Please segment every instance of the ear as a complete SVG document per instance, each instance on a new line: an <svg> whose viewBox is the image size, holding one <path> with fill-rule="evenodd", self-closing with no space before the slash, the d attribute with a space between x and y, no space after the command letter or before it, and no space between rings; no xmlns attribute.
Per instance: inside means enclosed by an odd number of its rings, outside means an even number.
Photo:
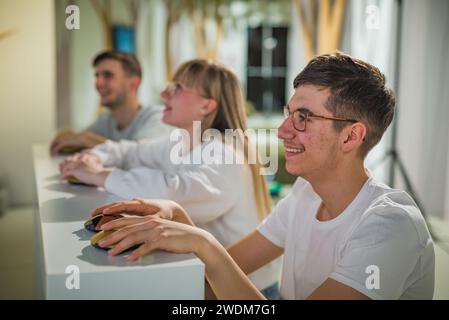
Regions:
<svg viewBox="0 0 449 320"><path fill-rule="evenodd" d="M341 134L342 141L341 145L343 152L347 153L359 148L365 139L366 134L367 130L366 126L361 122L357 122L349 126L342 130L342 136Z"/></svg>
<svg viewBox="0 0 449 320"><path fill-rule="evenodd" d="M212 99L208 99L206 103L205 103L201 109L201 114L205 116L216 110L217 106L217 104L216 100Z"/></svg>
<svg viewBox="0 0 449 320"><path fill-rule="evenodd" d="M141 83L141 78L140 78L136 76L132 76L130 79L130 88L135 92L137 92L139 87Z"/></svg>

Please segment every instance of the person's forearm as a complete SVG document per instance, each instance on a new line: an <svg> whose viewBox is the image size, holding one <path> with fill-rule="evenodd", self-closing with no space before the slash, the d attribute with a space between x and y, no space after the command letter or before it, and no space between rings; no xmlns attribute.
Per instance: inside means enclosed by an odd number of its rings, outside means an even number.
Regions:
<svg viewBox="0 0 449 320"><path fill-rule="evenodd" d="M98 173L95 173L93 177L93 184L99 187L103 187L105 186L105 182L111 171L110 169L104 169L104 170Z"/></svg>
<svg viewBox="0 0 449 320"><path fill-rule="evenodd" d="M193 226L195 226L194 222L192 220L187 213L181 206L177 205L173 210L173 221L174 221L186 224Z"/></svg>
<svg viewBox="0 0 449 320"><path fill-rule="evenodd" d="M92 148L97 145L105 142L107 139L106 137L99 135L90 131L85 131L81 133L79 133L83 136L84 144L85 142L85 147L90 148Z"/></svg>
<svg viewBox="0 0 449 320"><path fill-rule="evenodd" d="M245 274L249 274L255 271L261 267L269 263L283 254L283 248L277 246L272 243L259 232L256 230L229 246L227 250L230 255Z"/></svg>
<svg viewBox="0 0 449 320"><path fill-rule="evenodd" d="M142 161L140 161L137 149L138 144L137 141L125 140L115 141L107 140L103 143L101 143L90 149L90 152L96 154L101 160L104 166L116 167L129 170L135 168L146 166ZM145 157L150 155L146 154L145 153Z"/></svg>
<svg viewBox="0 0 449 320"><path fill-rule="evenodd" d="M205 280L205 300L217 300L217 298L209 284L207 280Z"/></svg>
<svg viewBox="0 0 449 320"><path fill-rule="evenodd" d="M260 299L266 299L255 286L251 282L243 272L232 259L224 247L213 237L208 237L202 242L198 249L197 256L202 260L205 265L207 279L217 299L245 299L249 300Z"/></svg>

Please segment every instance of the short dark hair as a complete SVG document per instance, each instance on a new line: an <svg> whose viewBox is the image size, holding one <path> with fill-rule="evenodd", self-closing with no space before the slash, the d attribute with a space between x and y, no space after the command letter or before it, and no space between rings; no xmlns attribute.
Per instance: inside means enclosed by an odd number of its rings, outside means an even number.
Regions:
<svg viewBox="0 0 449 320"><path fill-rule="evenodd" d="M360 153L363 158L379 141L393 119L395 106L395 98L392 90L385 86L385 77L378 68L368 63L340 52L332 54L326 54L313 58L295 79L293 84L294 88L307 84L319 86L330 89L330 95L325 106L335 117L355 119L365 124L367 131L364 142L361 146ZM337 132L341 131L348 123L335 121L334 126Z"/></svg>
<svg viewBox="0 0 449 320"><path fill-rule="evenodd" d="M93 61L94 68L99 63L104 60L109 59L115 60L120 62L125 73L130 76L136 76L142 78L141 66L138 60L135 55L124 52L116 51L103 51L96 56Z"/></svg>

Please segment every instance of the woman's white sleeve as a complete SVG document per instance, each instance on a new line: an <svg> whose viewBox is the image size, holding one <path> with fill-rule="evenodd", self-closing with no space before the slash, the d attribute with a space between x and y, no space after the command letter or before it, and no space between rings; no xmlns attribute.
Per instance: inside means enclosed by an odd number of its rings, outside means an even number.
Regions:
<svg viewBox="0 0 449 320"><path fill-rule="evenodd" d="M236 202L238 196L232 187L233 173L224 166L213 166L204 165L200 166L192 166L192 168L184 170L175 174L165 173L160 170L144 167L137 168L127 171L116 169L110 173L105 183L106 190L123 198L133 198L137 197L148 198L158 198L174 200L186 208L190 216L195 223L206 223L216 219L230 209Z"/></svg>
<svg viewBox="0 0 449 320"><path fill-rule="evenodd" d="M143 166L151 166L151 156L158 153L154 148L157 144L142 140L143 141L121 140L118 142L107 140L105 143L97 145L88 152L95 154L100 158L104 166L110 166L127 169Z"/></svg>

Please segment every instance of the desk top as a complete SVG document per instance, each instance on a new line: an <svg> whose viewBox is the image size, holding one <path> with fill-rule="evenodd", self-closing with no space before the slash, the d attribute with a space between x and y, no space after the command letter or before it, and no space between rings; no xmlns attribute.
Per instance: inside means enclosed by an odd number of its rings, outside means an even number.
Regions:
<svg viewBox="0 0 449 320"><path fill-rule="evenodd" d="M125 259L127 253L112 257L108 256L106 250L95 248L90 245L90 238L94 233L84 229L84 222L90 217L89 212L99 206L119 199L100 188L72 185L61 179L57 168L63 157L50 157L47 146L43 145L33 146L33 157L34 163L38 206L37 221L40 225L44 267L46 275L65 275L67 266L74 265L79 267L80 273L97 273L126 271L128 273L135 270L185 267L204 268L202 262L192 254L175 254L159 251L146 256L135 262L130 262Z"/></svg>

